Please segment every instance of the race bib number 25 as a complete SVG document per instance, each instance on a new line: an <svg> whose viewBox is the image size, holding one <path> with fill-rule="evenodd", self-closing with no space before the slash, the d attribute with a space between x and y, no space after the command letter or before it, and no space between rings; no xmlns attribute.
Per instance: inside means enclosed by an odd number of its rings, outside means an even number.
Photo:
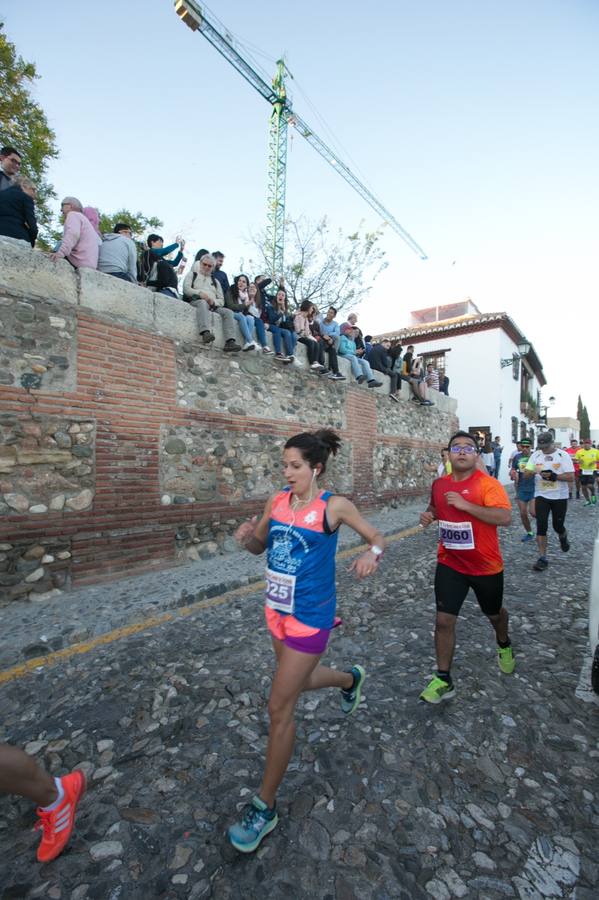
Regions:
<svg viewBox="0 0 599 900"><path fill-rule="evenodd" d="M295 605L294 598L296 576L283 573L274 572L273 570L267 569L265 574L266 576L266 604L271 608L278 611L290 614L294 612Z"/></svg>
<svg viewBox="0 0 599 900"><path fill-rule="evenodd" d="M475 547L472 523L468 521L466 522L452 522L439 520L439 540L446 549L459 550L474 549Z"/></svg>

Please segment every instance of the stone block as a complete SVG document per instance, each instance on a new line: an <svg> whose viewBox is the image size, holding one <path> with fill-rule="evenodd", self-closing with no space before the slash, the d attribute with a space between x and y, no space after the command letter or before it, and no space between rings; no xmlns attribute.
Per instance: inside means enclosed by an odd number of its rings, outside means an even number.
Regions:
<svg viewBox="0 0 599 900"><path fill-rule="evenodd" d="M69 263L63 260L53 262L42 251L33 249L23 242L0 235L0 287L10 292L23 293L30 297L51 298L54 303L60 302L77 305L77 292L76 273Z"/></svg>
<svg viewBox="0 0 599 900"><path fill-rule="evenodd" d="M80 282L80 306L93 310L98 313L123 319L140 328L152 329L154 322L154 294L147 289L91 269L80 269L78 275Z"/></svg>
<svg viewBox="0 0 599 900"><path fill-rule="evenodd" d="M169 298L164 295L154 294L154 316L153 327L160 333L166 336L184 340L195 340L198 336L195 310L188 304L182 301Z"/></svg>

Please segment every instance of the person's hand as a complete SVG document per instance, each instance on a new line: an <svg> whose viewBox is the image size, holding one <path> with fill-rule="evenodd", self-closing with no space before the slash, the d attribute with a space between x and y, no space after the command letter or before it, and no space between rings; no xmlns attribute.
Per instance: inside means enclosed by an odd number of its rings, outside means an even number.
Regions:
<svg viewBox="0 0 599 900"><path fill-rule="evenodd" d="M349 570L351 572L353 571L359 579L366 577L377 570L379 557L377 556L369 550L368 550L359 557L350 565Z"/></svg>
<svg viewBox="0 0 599 900"><path fill-rule="evenodd" d="M517 474L515 470L513 469L511 469L509 473L509 476L511 480L515 482L517 479Z"/></svg>
<svg viewBox="0 0 599 900"><path fill-rule="evenodd" d="M257 516L255 516L250 520L241 524L234 533L234 539L243 547L245 547L247 542L254 536L254 532L257 521Z"/></svg>
<svg viewBox="0 0 599 900"><path fill-rule="evenodd" d="M435 519L434 515L431 511L427 510L420 514L420 524L422 527L426 527L430 525Z"/></svg>
<svg viewBox="0 0 599 900"><path fill-rule="evenodd" d="M55 262L60 258L57 252L54 252L49 254L49 259L54 262Z"/></svg>
<svg viewBox="0 0 599 900"><path fill-rule="evenodd" d="M543 469L540 473L542 479L546 481L550 481L552 482L557 481L557 473L549 469Z"/></svg>
<svg viewBox="0 0 599 900"><path fill-rule="evenodd" d="M455 508L463 511L467 511L469 506L469 502L458 492L450 491L445 494L445 498L447 503Z"/></svg>

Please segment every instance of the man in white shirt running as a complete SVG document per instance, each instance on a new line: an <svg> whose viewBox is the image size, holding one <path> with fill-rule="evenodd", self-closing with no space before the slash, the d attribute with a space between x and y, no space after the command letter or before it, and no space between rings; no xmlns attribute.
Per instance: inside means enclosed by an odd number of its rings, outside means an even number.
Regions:
<svg viewBox="0 0 599 900"><path fill-rule="evenodd" d="M540 556L533 566L534 571L543 571L548 567L547 552L547 533L549 514L551 513L553 530L557 533L562 551L567 552L570 548L565 525L570 482L574 481L574 467L570 457L565 451L555 447L553 435L548 431L539 434L537 450L532 453L523 473L524 478L535 478L535 500L537 531L537 543Z"/></svg>

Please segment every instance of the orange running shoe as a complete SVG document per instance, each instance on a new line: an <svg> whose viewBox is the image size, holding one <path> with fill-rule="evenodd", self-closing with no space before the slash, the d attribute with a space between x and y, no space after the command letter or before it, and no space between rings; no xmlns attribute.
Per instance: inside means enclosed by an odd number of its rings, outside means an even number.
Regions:
<svg viewBox="0 0 599 900"><path fill-rule="evenodd" d="M60 779L64 793L62 803L50 812L37 807L37 814L41 820L36 823L35 830L42 829L42 838L37 853L37 859L41 862L49 862L57 857L67 844L73 829L77 805L86 790L86 782L84 772L76 770Z"/></svg>

